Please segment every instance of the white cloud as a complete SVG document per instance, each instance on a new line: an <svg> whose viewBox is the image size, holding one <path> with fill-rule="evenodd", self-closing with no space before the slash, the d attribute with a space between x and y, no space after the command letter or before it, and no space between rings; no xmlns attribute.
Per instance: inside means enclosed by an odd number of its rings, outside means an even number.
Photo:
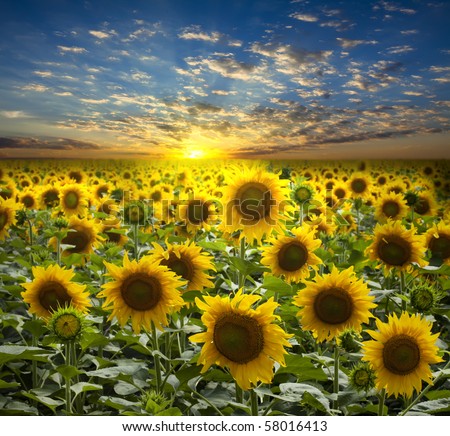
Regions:
<svg viewBox="0 0 450 436"><path fill-rule="evenodd" d="M107 39L117 34L115 31L110 31L108 32L95 30L91 30L90 29L89 34L99 39Z"/></svg>
<svg viewBox="0 0 450 436"><path fill-rule="evenodd" d="M409 52L415 50L415 49L408 45L404 45L400 46L394 46L387 49L387 53L390 54L400 54Z"/></svg>
<svg viewBox="0 0 450 436"><path fill-rule="evenodd" d="M40 92L44 92L48 90L49 90L49 88L43 85L39 84L29 84L22 87L21 88L22 90Z"/></svg>
<svg viewBox="0 0 450 436"><path fill-rule="evenodd" d="M40 77L47 78L54 76L52 75L54 74L50 71L35 71L32 73Z"/></svg>
<svg viewBox="0 0 450 436"><path fill-rule="evenodd" d="M80 101L85 103L92 104L104 104L109 102L109 100L107 99L96 99L80 98Z"/></svg>
<svg viewBox="0 0 450 436"><path fill-rule="evenodd" d="M30 118L33 116L31 115L26 113L26 112L18 110L19 111L0 111L0 115L6 118L12 119L23 118Z"/></svg>
<svg viewBox="0 0 450 436"><path fill-rule="evenodd" d="M69 53L73 53L77 54L86 53L87 51L85 48L73 46L72 47L64 46L58 46L59 51L60 49L61 54Z"/></svg>
<svg viewBox="0 0 450 436"><path fill-rule="evenodd" d="M377 41L373 40L357 40L345 38L335 38L339 41L339 45L345 49L355 47L359 45L374 45L378 43Z"/></svg>
<svg viewBox="0 0 450 436"><path fill-rule="evenodd" d="M289 16L291 17L301 21L310 22L316 22L320 19L319 18L313 15L309 14L294 13Z"/></svg>

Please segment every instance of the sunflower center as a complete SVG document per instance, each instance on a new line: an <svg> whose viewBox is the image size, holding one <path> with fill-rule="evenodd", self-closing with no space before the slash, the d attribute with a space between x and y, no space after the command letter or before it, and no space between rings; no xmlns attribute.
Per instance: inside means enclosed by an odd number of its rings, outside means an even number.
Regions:
<svg viewBox="0 0 450 436"><path fill-rule="evenodd" d="M48 191L43 195L44 201L47 206L51 206L57 202L58 200L58 191L56 190L52 190Z"/></svg>
<svg viewBox="0 0 450 436"><path fill-rule="evenodd" d="M421 197L420 197L417 202L414 206L414 211L419 214L422 215L427 213L430 209L430 205L428 199Z"/></svg>
<svg viewBox="0 0 450 436"><path fill-rule="evenodd" d="M65 244L75 246L67 249L67 252L72 253L80 253L84 251L88 246L90 242L90 238L87 234L80 230L76 230L68 233L67 236L62 239L62 243Z"/></svg>
<svg viewBox="0 0 450 436"><path fill-rule="evenodd" d="M243 185L237 192L237 199L238 209L241 215L253 221L257 221L269 215L270 211L270 206L275 202L270 199L270 192L264 184L251 182Z"/></svg>
<svg viewBox="0 0 450 436"><path fill-rule="evenodd" d="M400 212L400 208L397 202L393 201L387 201L382 205L382 210L383 214L387 217L395 217Z"/></svg>
<svg viewBox="0 0 450 436"><path fill-rule="evenodd" d="M5 211L1 211L0 214L0 230L2 230L5 226L7 224L8 218L7 213Z"/></svg>
<svg viewBox="0 0 450 436"><path fill-rule="evenodd" d="M162 296L162 291L160 283L154 278L142 273L136 273L125 279L121 287L121 295L126 304L133 309L139 311L144 311L152 309L158 304Z"/></svg>
<svg viewBox="0 0 450 436"><path fill-rule="evenodd" d="M180 258L173 252L171 252L169 258L170 259L164 259L160 261L160 264L167 267L176 274L180 276L187 281L191 281L194 276L194 269L192 263L188 259L184 258Z"/></svg>
<svg viewBox="0 0 450 436"><path fill-rule="evenodd" d="M32 195L27 195L22 198L22 202L26 208L30 208L33 207L35 201Z"/></svg>
<svg viewBox="0 0 450 436"><path fill-rule="evenodd" d="M304 266L308 259L308 251L302 243L298 241L293 241L282 246L278 253L278 260L279 266L283 269L287 271L295 271L299 269Z"/></svg>
<svg viewBox="0 0 450 436"><path fill-rule="evenodd" d="M358 193L362 193L366 190L367 186L367 184L365 180L361 178L354 178L356 179L352 180L351 185L353 192Z"/></svg>
<svg viewBox="0 0 450 436"><path fill-rule="evenodd" d="M64 197L64 202L65 206L69 209L76 209L79 203L79 198L78 194L74 191L69 191Z"/></svg>
<svg viewBox="0 0 450 436"><path fill-rule="evenodd" d="M262 329L258 321L250 317L241 315L234 313L227 313L220 318L216 323L214 328L213 339L215 345L219 352L231 361L241 364L247 363L257 358L263 349L264 345L264 338Z"/></svg>
<svg viewBox="0 0 450 436"><path fill-rule="evenodd" d="M188 220L191 224L198 225L202 223L207 221L209 214L209 203L199 200L192 200L188 202L187 211L187 216Z"/></svg>
<svg viewBox="0 0 450 436"><path fill-rule="evenodd" d="M412 337L405 335L398 335L389 339L384 346L383 351L383 362L385 367L391 372L398 375L407 375L414 371L414 369L420 364L420 349L416 342Z"/></svg>
<svg viewBox="0 0 450 436"><path fill-rule="evenodd" d="M158 190L159 191L154 191L150 196L152 200L156 202L160 202L162 199L162 192Z"/></svg>
<svg viewBox="0 0 450 436"><path fill-rule="evenodd" d="M58 282L53 281L49 281L43 285L40 289L38 298L40 303L46 310L50 312L55 311L60 307L66 307L70 305L72 299L67 292L66 288Z"/></svg>
<svg viewBox="0 0 450 436"><path fill-rule="evenodd" d="M434 256L444 259L450 258L450 236L445 235L443 234L439 234L439 238L432 238L429 244L429 248Z"/></svg>
<svg viewBox="0 0 450 436"><path fill-rule="evenodd" d="M312 196L311 193L308 189L304 187L299 187L296 192L296 196L299 201L305 201L310 200Z"/></svg>
<svg viewBox="0 0 450 436"><path fill-rule="evenodd" d="M409 243L405 240L400 237L395 235L391 235L383 238L380 242L378 246L378 257L384 262L389 265L400 266L404 264L410 260L411 256L411 247Z"/></svg>
<svg viewBox="0 0 450 436"><path fill-rule="evenodd" d="M335 193L336 197L340 199L340 198L344 198L346 193L344 189L340 188L337 188L334 193Z"/></svg>
<svg viewBox="0 0 450 436"><path fill-rule="evenodd" d="M108 231L104 231L104 232L107 237L109 242L118 243L119 243L121 238L121 234L119 233Z"/></svg>
<svg viewBox="0 0 450 436"><path fill-rule="evenodd" d="M72 314L64 314L59 316L55 322L54 329L57 334L61 337L65 339L71 339L77 336L81 329L81 324L80 320L76 315Z"/></svg>
<svg viewBox="0 0 450 436"><path fill-rule="evenodd" d="M314 303L314 310L317 317L323 322L327 324L340 324L345 322L351 317L353 310L353 300L346 291L340 288L332 288L321 291L316 297Z"/></svg>

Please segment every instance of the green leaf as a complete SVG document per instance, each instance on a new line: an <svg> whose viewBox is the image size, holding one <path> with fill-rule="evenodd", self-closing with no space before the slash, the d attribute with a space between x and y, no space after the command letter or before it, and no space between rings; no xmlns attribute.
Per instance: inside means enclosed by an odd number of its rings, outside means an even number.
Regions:
<svg viewBox="0 0 450 436"><path fill-rule="evenodd" d="M297 355L288 354L285 359L286 363L286 367L280 367L276 373L276 375L285 373L288 374L293 374L297 377L297 381L301 382L309 380L326 381L328 380L328 376L325 373L322 368L315 367L311 360L305 357L301 357Z"/></svg>
<svg viewBox="0 0 450 436"><path fill-rule="evenodd" d="M260 273L265 272L269 272L270 270L269 268L262 266L250 261L243 259L239 257L229 257L230 263L239 271L246 276L256 272Z"/></svg>
<svg viewBox="0 0 450 436"><path fill-rule="evenodd" d="M54 413L56 408L64 404L64 401L60 400L57 400L50 397L44 396L39 396L29 392L21 391L22 395L33 400L42 404L49 408L50 408Z"/></svg>
<svg viewBox="0 0 450 436"><path fill-rule="evenodd" d="M224 242L218 241L199 241L198 240L197 245L205 249L213 251L225 251L228 245Z"/></svg>
<svg viewBox="0 0 450 436"><path fill-rule="evenodd" d="M7 382L3 380L0 380L0 389L8 389L18 387L20 386L20 384L16 382Z"/></svg>
<svg viewBox="0 0 450 436"><path fill-rule="evenodd" d="M37 347L31 347L15 345L5 345L0 347L0 365L12 360L34 360L43 362L47 362L47 356L53 352Z"/></svg>
<svg viewBox="0 0 450 436"><path fill-rule="evenodd" d="M33 334L34 337L39 338L44 332L48 331L41 320L29 320L24 323L23 328Z"/></svg>
<svg viewBox="0 0 450 436"><path fill-rule="evenodd" d="M303 394L302 399L302 403L306 404L314 408L315 409L325 413L329 412L330 408L329 401L323 396L316 397L306 390Z"/></svg>
<svg viewBox="0 0 450 436"><path fill-rule="evenodd" d="M71 386L71 390L75 393L75 396L79 395L80 393L89 391L102 390L103 388L101 385L84 382L81 382L74 384Z"/></svg>
<svg viewBox="0 0 450 436"><path fill-rule="evenodd" d="M450 390L438 390L436 391L429 391L426 395L427 399L430 400L436 400L441 399L450 398Z"/></svg>
<svg viewBox="0 0 450 436"><path fill-rule="evenodd" d="M109 340L102 334L98 332L94 331L90 331L92 332L87 332L82 335L80 339L80 345L83 351L90 347L105 346L109 344Z"/></svg>
<svg viewBox="0 0 450 436"><path fill-rule="evenodd" d="M77 375L85 373L74 366L64 364L57 367L56 370L59 373L66 379L70 379L76 376Z"/></svg>
<svg viewBox="0 0 450 436"><path fill-rule="evenodd" d="M137 403L126 400L121 398L115 397L105 397L103 396L99 398L99 403L100 403L118 410L130 409L135 410L139 410L140 408Z"/></svg>
<svg viewBox="0 0 450 436"><path fill-rule="evenodd" d="M450 399L448 398L427 401L416 404L415 406L411 408L411 411L424 412L430 414L434 414L439 413L446 412L450 411Z"/></svg>
<svg viewBox="0 0 450 436"><path fill-rule="evenodd" d="M274 291L280 295L292 295L292 286L285 281L279 278L272 275L266 275L263 280L262 287L270 291Z"/></svg>

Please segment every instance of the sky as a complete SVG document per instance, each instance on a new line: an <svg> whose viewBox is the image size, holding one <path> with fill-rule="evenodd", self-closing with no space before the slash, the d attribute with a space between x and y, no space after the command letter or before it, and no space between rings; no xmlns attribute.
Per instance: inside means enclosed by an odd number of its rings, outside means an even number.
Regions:
<svg viewBox="0 0 450 436"><path fill-rule="evenodd" d="M89 0L0 0L0 158L68 158L75 157L108 159L139 158L358 159L409 158L450 159L450 0L365 1L277 0Z"/></svg>

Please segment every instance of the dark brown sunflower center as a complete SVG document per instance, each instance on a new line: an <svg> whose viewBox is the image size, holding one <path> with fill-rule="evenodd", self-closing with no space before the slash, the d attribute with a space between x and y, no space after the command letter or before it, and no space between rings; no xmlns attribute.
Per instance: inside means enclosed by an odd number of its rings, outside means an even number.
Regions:
<svg viewBox="0 0 450 436"><path fill-rule="evenodd" d="M314 303L314 310L317 317L323 322L327 324L339 324L343 323L349 319L353 312L353 301L349 294L344 290L340 288L331 288L321 291L316 297Z"/></svg>
<svg viewBox="0 0 450 436"><path fill-rule="evenodd" d="M7 211L1 211L0 214L0 231L4 228L8 221L8 216L6 212Z"/></svg>
<svg viewBox="0 0 450 436"><path fill-rule="evenodd" d="M80 172L76 171L73 171L69 172L69 178L73 179L78 183L80 183L82 180L82 174Z"/></svg>
<svg viewBox="0 0 450 436"><path fill-rule="evenodd" d="M114 232L105 230L104 232L107 237L109 242L118 243L119 243L121 238L121 234L119 233Z"/></svg>
<svg viewBox="0 0 450 436"><path fill-rule="evenodd" d="M414 206L414 211L419 214L422 215L426 214L430 209L430 205L428 199L427 199L423 197L419 197L418 201L417 202Z"/></svg>
<svg viewBox="0 0 450 436"><path fill-rule="evenodd" d="M282 246L278 253L278 260L279 266L283 269L287 271L295 271L299 269L304 266L308 259L308 251L302 243L298 241L292 241Z"/></svg>
<svg viewBox="0 0 450 436"><path fill-rule="evenodd" d="M386 184L387 181L386 177L382 176L380 176L377 181L379 185L382 185Z"/></svg>
<svg viewBox="0 0 450 436"><path fill-rule="evenodd" d="M432 255L438 257L442 259L446 259L450 257L450 236L443 234L439 234L439 238L434 238L434 237L430 240L429 247L432 253Z"/></svg>
<svg viewBox="0 0 450 436"><path fill-rule="evenodd" d="M42 307L44 307L48 312L56 311L60 307L66 307L70 305L72 300L67 291L65 287L58 282L50 281L42 286L39 291L39 301Z"/></svg>
<svg viewBox="0 0 450 436"><path fill-rule="evenodd" d="M389 265L395 266L399 266L403 265L411 259L411 247L409 242L396 235L391 235L383 238L378 245L378 257L384 262Z"/></svg>
<svg viewBox="0 0 450 436"><path fill-rule="evenodd" d="M152 309L158 304L162 296L162 291L161 286L157 279L142 273L135 273L126 278L122 284L121 289L121 295L126 304L133 309L139 311L144 311Z"/></svg>
<svg viewBox="0 0 450 436"><path fill-rule="evenodd" d="M150 197L153 201L158 202L162 200L162 192L158 190L151 193Z"/></svg>
<svg viewBox="0 0 450 436"><path fill-rule="evenodd" d="M397 375L407 375L414 371L414 369L420 364L420 350L418 345L414 338L406 335L398 335L389 339L384 346L383 351L383 362L385 367L391 372Z"/></svg>
<svg viewBox="0 0 450 436"><path fill-rule="evenodd" d="M238 191L236 200L239 213L246 219L253 221L258 221L265 217L270 215L270 206L276 202L271 197L270 191L263 183L251 182L243 185Z"/></svg>
<svg viewBox="0 0 450 436"><path fill-rule="evenodd" d="M361 178L356 178L352 180L351 185L353 192L358 193L362 193L366 190L367 186L367 184L365 180Z"/></svg>
<svg viewBox="0 0 450 436"><path fill-rule="evenodd" d="M391 218L397 216L400 211L400 208L397 202L393 201L385 201L382 207L382 211L385 216Z"/></svg>
<svg viewBox="0 0 450 436"><path fill-rule="evenodd" d="M227 313L220 318L216 323L214 328L213 339L215 346L220 353L230 360L237 363L244 364L249 362L257 358L263 349L264 345L264 338L262 328L258 321L250 317L241 315L234 313Z"/></svg>
<svg viewBox="0 0 450 436"><path fill-rule="evenodd" d="M100 198L101 198L108 193L108 187L106 186L100 186L97 190L97 197Z"/></svg>
<svg viewBox="0 0 450 436"><path fill-rule="evenodd" d="M73 191L68 191L64 197L64 203L67 209L76 209L79 203L79 197L77 192Z"/></svg>
<svg viewBox="0 0 450 436"><path fill-rule="evenodd" d="M339 198L344 198L346 194L345 190L341 188L337 188L334 193L335 193L336 197Z"/></svg>
<svg viewBox="0 0 450 436"><path fill-rule="evenodd" d="M72 253L80 253L87 249L91 241L90 237L82 230L73 229L76 230L68 232L67 236L62 239L62 243L65 244L75 246L67 249L67 252Z"/></svg>
<svg viewBox="0 0 450 436"><path fill-rule="evenodd" d="M26 208L30 208L34 206L35 201L32 195L27 195L22 198L22 202Z"/></svg>
<svg viewBox="0 0 450 436"><path fill-rule="evenodd" d="M208 202L206 202L199 200L190 200L187 206L187 218L190 224L198 225L202 223L207 221L209 216L209 206Z"/></svg>
<svg viewBox="0 0 450 436"><path fill-rule="evenodd" d="M192 263L188 258L182 256L179 258L174 252L170 252L169 259L163 259L160 263L161 265L166 266L172 271L176 274L180 276L184 279L188 281L192 280L194 276L194 267Z"/></svg>
<svg viewBox="0 0 450 436"><path fill-rule="evenodd" d="M43 196L44 201L47 206L53 206L58 200L58 191L56 190L48 190Z"/></svg>

